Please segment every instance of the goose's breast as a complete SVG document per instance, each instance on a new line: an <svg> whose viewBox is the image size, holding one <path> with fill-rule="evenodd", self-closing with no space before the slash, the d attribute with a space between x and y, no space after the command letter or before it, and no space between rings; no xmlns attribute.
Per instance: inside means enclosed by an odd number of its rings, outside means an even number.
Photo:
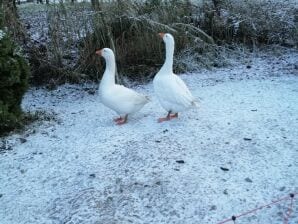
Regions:
<svg viewBox="0 0 298 224"><path fill-rule="evenodd" d="M171 94L169 92L169 85L170 79L166 76L156 76L153 81L154 89L155 92L158 97L165 97L165 93L167 95Z"/></svg>
<svg viewBox="0 0 298 224"><path fill-rule="evenodd" d="M187 96L185 96L185 91L178 84L175 76L173 75L174 76L157 77L157 79L155 79L154 85L154 89L157 97L159 101L163 108L167 110L167 111L178 112L184 111L191 104Z"/></svg>

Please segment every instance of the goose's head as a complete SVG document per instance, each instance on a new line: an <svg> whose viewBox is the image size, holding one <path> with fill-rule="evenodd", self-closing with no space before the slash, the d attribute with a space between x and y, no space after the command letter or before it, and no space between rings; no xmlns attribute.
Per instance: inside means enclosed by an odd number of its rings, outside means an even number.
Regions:
<svg viewBox="0 0 298 224"><path fill-rule="evenodd" d="M171 34L167 33L159 33L158 35L161 37L166 44L174 44L174 38Z"/></svg>
<svg viewBox="0 0 298 224"><path fill-rule="evenodd" d="M114 54L112 50L109 48L104 48L100 50L96 50L96 54L103 57L107 60L110 60L114 58Z"/></svg>

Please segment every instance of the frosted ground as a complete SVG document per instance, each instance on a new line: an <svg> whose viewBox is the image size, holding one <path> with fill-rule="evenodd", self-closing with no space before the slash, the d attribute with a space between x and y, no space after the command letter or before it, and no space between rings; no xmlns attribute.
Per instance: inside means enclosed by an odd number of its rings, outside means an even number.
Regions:
<svg viewBox="0 0 298 224"><path fill-rule="evenodd" d="M193 223L208 224L217 222L289 194L298 191L298 57L297 50L287 50L284 54L251 56L247 58L248 63L235 63L232 67L181 75L194 94L201 101L199 109L182 113L179 119L159 124L155 121L165 113L155 99L151 83L133 87L153 97L152 101L141 112L130 118L129 123L122 126L116 126L112 121L114 114L99 103L97 94L90 94L97 86L87 85L82 86L70 85L62 86L56 90L32 89L25 96L23 106L26 110L33 111L42 110L52 114L55 118L32 126L23 133L14 135L2 140L0 159L0 224L51 223L66 223L70 224L87 223L109 224L116 223ZM243 217L235 223L272 224L284 223L282 217L287 207L286 202L265 209L253 215ZM298 223L298 199L294 205L294 211L289 224Z"/></svg>
<svg viewBox="0 0 298 224"><path fill-rule="evenodd" d="M282 2L280 1L286 2L295 3L296 0L273 0L276 2ZM204 0L190 0L194 3L198 3L197 4L202 2ZM59 3L60 0L51 0L48 2L53 3ZM90 2L90 0L76 0L76 2ZM23 2L21 3L28 1L26 0L20 0L20 2ZM64 0L64 2L71 2L71 0ZM112 1L110 0L105 0L108 1ZM263 1L265 0L261 0L259 1ZM267 0L265 1L269 1L271 0ZM141 1L143 0L138 0Z"/></svg>

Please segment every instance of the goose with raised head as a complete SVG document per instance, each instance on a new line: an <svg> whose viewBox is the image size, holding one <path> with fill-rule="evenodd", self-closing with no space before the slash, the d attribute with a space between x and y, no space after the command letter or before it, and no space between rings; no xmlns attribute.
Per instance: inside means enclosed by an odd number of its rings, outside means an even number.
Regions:
<svg viewBox="0 0 298 224"><path fill-rule="evenodd" d="M184 111L192 107L196 107L197 106L195 98L192 95L185 83L178 76L173 73L173 59L175 43L172 35L168 33L159 33L159 35L163 40L165 44L166 48L166 57L165 61L163 65L159 71L155 76L153 81L154 89L156 95L161 105L168 113L166 117L158 119L158 123L159 122L167 121L178 117L178 112Z"/></svg>
<svg viewBox="0 0 298 224"><path fill-rule="evenodd" d="M99 87L99 93L101 101L104 105L115 111L120 117L113 120L119 125L126 123L129 115L139 111L145 104L149 102L149 98L143 95L121 85L117 85L115 82L115 77L116 67L115 56L112 50L108 48L104 48L100 50L96 50L96 54L103 57L106 63L106 67L101 81Z"/></svg>

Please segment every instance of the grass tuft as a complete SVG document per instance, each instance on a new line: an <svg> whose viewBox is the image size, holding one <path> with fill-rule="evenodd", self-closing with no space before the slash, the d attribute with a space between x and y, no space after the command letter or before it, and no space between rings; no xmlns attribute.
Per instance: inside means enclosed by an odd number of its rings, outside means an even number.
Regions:
<svg viewBox="0 0 298 224"><path fill-rule="evenodd" d="M88 79L100 80L104 67L104 61L94 54L95 49L109 47L115 51L119 74L134 80L150 80L163 63L164 59L164 45L156 34L160 32L171 32L175 38L176 44L174 71L179 72L188 72L197 70L201 68L206 68L225 66L228 62L227 58L231 55L235 45L239 45L236 49L243 44L254 49L257 46L267 44L277 44L290 47L298 47L298 19L297 15L298 9L293 0L282 1L258 0L246 1L228 0L224 1L206 0L196 4L189 0L166 0L162 1L152 0L141 1L126 0L102 1L93 9L90 3L61 4L51 4L47 6L30 7L29 14L41 13L46 14L44 22L38 21L43 25L38 38L34 38L29 45L29 52L33 75L32 79L35 84L48 84L53 86L66 82L77 82ZM23 6L20 10L28 14L28 8ZM40 14L38 18L42 18Z"/></svg>

